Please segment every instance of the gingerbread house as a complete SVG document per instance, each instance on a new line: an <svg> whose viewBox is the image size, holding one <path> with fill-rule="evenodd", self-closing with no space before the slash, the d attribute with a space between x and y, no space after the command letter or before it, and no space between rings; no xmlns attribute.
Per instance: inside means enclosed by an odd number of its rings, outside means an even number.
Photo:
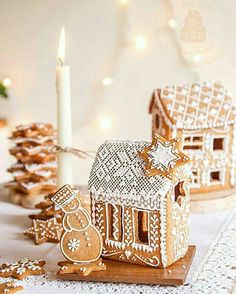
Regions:
<svg viewBox="0 0 236 294"><path fill-rule="evenodd" d="M226 88L219 82L195 82L195 83L167 86L155 90L152 96L149 111L152 116L152 130L153 134L158 133L166 138L177 137L182 138L182 150L188 154L192 160L191 166L194 177L191 193L202 193L222 189L229 189L235 187L236 181L236 121L235 117L236 113L236 109L232 103L232 98Z"/></svg>
<svg viewBox="0 0 236 294"><path fill-rule="evenodd" d="M146 164L140 153L151 144L147 142L129 141L106 141L98 150L89 178L89 188L92 205L92 220L101 233L103 240L103 248L102 257L110 259L137 264L163 268L168 266L184 256L188 249L189 229L189 190L191 179L190 165L186 162L179 166L174 164L176 156L172 154L179 151L167 142L163 143L164 149L150 151L149 155L156 157L152 161L161 166L170 164L173 169L173 177L169 178L158 172L151 176L147 175Z"/></svg>

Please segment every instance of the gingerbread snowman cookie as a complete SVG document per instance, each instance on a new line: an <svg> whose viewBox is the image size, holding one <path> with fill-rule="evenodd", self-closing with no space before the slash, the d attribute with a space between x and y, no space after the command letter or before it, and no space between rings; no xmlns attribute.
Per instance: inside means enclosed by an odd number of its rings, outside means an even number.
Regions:
<svg viewBox="0 0 236 294"><path fill-rule="evenodd" d="M102 250L102 239L100 233L97 228L93 226L91 222L91 218L87 210L82 207L80 201L77 196L78 191L73 190L69 185L65 185L55 193L51 200L56 204L55 209L62 209L65 214L63 220L63 224L64 232L62 236L60 244L63 255L65 256L67 260L78 263L90 263L96 261L101 256Z"/></svg>

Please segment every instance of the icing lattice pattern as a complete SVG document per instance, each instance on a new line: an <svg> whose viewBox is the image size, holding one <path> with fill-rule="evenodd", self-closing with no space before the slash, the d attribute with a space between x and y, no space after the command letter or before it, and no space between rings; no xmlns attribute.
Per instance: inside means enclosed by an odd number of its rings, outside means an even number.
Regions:
<svg viewBox="0 0 236 294"><path fill-rule="evenodd" d="M92 193L101 200L104 201L114 202L118 204L130 205L138 207L148 208L159 208L160 197L165 196L172 185L170 181L164 177L160 175L149 177L145 176L145 163L139 156L138 152L139 152L150 144L146 142L128 141L106 141L99 149L92 168L89 181L89 188Z"/></svg>
<svg viewBox="0 0 236 294"><path fill-rule="evenodd" d="M224 87L220 82L205 82L201 83L197 82L190 84L185 84L174 86L167 86L155 92L159 97L166 110L168 117L177 128L190 129L217 127L235 123L236 108L232 104L232 98Z"/></svg>

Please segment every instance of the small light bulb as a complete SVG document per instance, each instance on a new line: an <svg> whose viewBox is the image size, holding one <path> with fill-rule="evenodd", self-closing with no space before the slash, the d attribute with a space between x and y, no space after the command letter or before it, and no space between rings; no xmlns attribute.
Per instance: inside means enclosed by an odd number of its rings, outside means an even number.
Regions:
<svg viewBox="0 0 236 294"><path fill-rule="evenodd" d="M102 131L107 131L111 129L112 125L112 121L111 117L107 116L103 116L100 118L99 125L99 126Z"/></svg>
<svg viewBox="0 0 236 294"><path fill-rule="evenodd" d="M201 62L202 56L199 54L195 54L193 57L193 62L196 63L196 64Z"/></svg>
<svg viewBox="0 0 236 294"><path fill-rule="evenodd" d="M135 45L136 49L141 50L143 50L146 46L146 38L144 36L140 35L141 36L137 36L135 39Z"/></svg>
<svg viewBox="0 0 236 294"><path fill-rule="evenodd" d="M113 82L113 78L109 77L105 77L102 81L102 84L105 86L110 86Z"/></svg>
<svg viewBox="0 0 236 294"><path fill-rule="evenodd" d="M128 0L120 0L121 3L124 4L128 3Z"/></svg>
<svg viewBox="0 0 236 294"><path fill-rule="evenodd" d="M169 19L168 24L169 28L175 29L177 26L177 21L174 19Z"/></svg>
<svg viewBox="0 0 236 294"><path fill-rule="evenodd" d="M11 84L12 83L10 78L6 77L5 79L4 77L3 84L6 88L10 86Z"/></svg>

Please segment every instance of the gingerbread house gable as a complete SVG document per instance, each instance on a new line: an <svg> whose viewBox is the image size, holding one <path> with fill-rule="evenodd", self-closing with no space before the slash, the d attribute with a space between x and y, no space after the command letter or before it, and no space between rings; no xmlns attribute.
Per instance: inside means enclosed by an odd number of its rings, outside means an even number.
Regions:
<svg viewBox="0 0 236 294"><path fill-rule="evenodd" d="M176 168L172 179L171 180L164 176L160 175L149 176L145 175L145 163L138 153L151 144L147 142L127 141L106 141L99 149L97 154L90 174L89 183L89 188L92 205L92 216L93 222L100 232L103 238L103 257L126 262L157 267L166 267L185 255L188 247L189 192L189 186L191 175L189 164L184 164Z"/></svg>
<svg viewBox="0 0 236 294"><path fill-rule="evenodd" d="M222 83L207 81L202 83L198 82L187 84L174 85L162 87L155 90L150 103L149 112L152 112L153 107L157 107L157 108L165 119L165 121L169 127L173 128L189 130L220 127L224 127L235 123L236 109L233 105L232 97Z"/></svg>

